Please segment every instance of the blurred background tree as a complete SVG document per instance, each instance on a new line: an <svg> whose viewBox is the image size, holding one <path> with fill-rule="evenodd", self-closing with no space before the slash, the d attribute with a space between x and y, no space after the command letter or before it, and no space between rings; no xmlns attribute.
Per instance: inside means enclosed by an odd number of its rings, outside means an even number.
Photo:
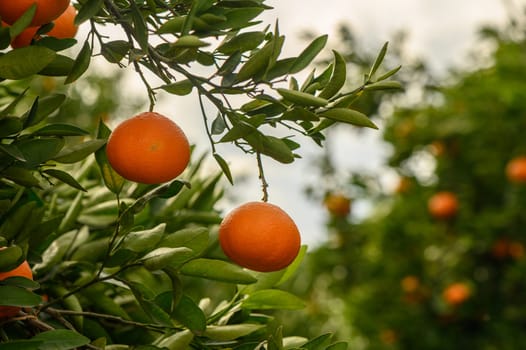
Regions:
<svg viewBox="0 0 526 350"><path fill-rule="evenodd" d="M378 100L361 100L363 110L379 105L373 112L380 121L384 139L392 148L384 173L351 175L340 170L334 163L329 149L320 164L322 180L307 190L308 194L327 207L327 242L311 253L300 278L292 282L294 289L311 302L305 311L313 321L305 328L305 315L297 314L297 332L308 334L337 326L340 338L350 338L352 349L519 349L526 339L522 330L526 320L526 300L523 295L526 278L526 260L524 256L526 217L526 184L524 179L526 147L524 132L526 121L526 44L523 25L513 20L506 29L482 28L480 49L474 52L470 69L452 70L449 77L437 84L422 62L404 63L398 79L410 81L404 96L396 95ZM354 43L350 29L342 28L341 37L350 59L361 62L350 50ZM366 199L373 208L364 219L353 212L353 204ZM403 40L392 45L393 51L403 57ZM335 200L335 195L349 200Z"/></svg>

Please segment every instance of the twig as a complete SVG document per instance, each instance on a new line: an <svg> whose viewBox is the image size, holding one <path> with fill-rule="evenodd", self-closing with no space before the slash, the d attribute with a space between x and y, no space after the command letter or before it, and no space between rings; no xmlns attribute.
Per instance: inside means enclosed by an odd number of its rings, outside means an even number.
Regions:
<svg viewBox="0 0 526 350"><path fill-rule="evenodd" d="M265 177L264 170L263 166L260 152L256 152L256 155L259 173L259 179L261 180L262 186L262 190L263 194L262 201L267 203L268 199L268 193L267 189L269 185L268 184Z"/></svg>

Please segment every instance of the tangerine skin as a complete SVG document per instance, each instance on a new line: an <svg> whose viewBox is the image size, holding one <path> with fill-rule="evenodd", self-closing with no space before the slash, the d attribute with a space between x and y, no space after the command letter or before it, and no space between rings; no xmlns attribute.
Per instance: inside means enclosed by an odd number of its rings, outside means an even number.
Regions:
<svg viewBox="0 0 526 350"><path fill-rule="evenodd" d="M301 239L299 231L296 225L289 215L279 207L273 204L262 202L248 202L232 210L222 221L219 231L219 241L224 252L232 261L241 266L258 272L268 272L280 270L288 266L295 259L299 252L301 244Z"/></svg>
<svg viewBox="0 0 526 350"><path fill-rule="evenodd" d="M27 261L25 261L14 269L9 271L0 272L0 280L3 280L13 276L19 276L27 278L33 280L33 275L30 267ZM0 319L4 319L13 317L17 315L21 308L16 306L0 306Z"/></svg>
<svg viewBox="0 0 526 350"><path fill-rule="evenodd" d="M0 0L0 16L3 21L11 25L17 21L33 4L37 4L36 12L29 26L39 26L51 22L62 14L67 8L70 3L70 0Z"/></svg>
<svg viewBox="0 0 526 350"><path fill-rule="evenodd" d="M190 160L190 145L182 129L170 119L158 113L152 112L144 112L123 122L115 128L108 140L106 151L109 163L116 172L126 179L145 184L157 184L166 182L175 178L184 171Z"/></svg>
<svg viewBox="0 0 526 350"><path fill-rule="evenodd" d="M513 183L522 184L526 183L526 156L519 156L509 161L506 167L506 175L509 181Z"/></svg>
<svg viewBox="0 0 526 350"><path fill-rule="evenodd" d="M428 209L431 214L434 218L444 220L453 218L457 213L459 208L459 204L456 195L451 192L446 191L442 191L437 193L430 198L428 202Z"/></svg>

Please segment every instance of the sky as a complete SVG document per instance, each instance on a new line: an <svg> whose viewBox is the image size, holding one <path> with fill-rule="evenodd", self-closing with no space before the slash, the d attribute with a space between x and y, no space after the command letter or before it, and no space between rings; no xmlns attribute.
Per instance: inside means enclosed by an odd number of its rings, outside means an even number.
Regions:
<svg viewBox="0 0 526 350"><path fill-rule="evenodd" d="M266 24L274 24L278 19L280 31L286 38L282 57L299 54L308 43L300 35L306 31L318 34L329 34L329 41L326 50L337 49L336 30L338 24L345 23L351 27L365 50L376 54L384 42L393 40L396 31L404 30L408 33L407 50L412 55L425 58L435 72L446 71L449 66L461 64L475 43L477 29L483 24L497 24L505 22L506 14L502 0L360 0L331 0L311 2L303 0L268 0L264 2L275 9L263 13L259 18ZM313 163L322 151L309 140L303 139L300 153L303 158L291 164L281 164L269 158L264 159L265 173L269 186L270 201L288 212L296 223L302 235L302 242L314 248L328 239L324 225L327 215L321 204L307 199L304 193L305 187L319 182ZM383 161L388 156L389 148L381 142L381 130L366 130L358 136L345 128L337 129L332 147L335 151L332 155L339 167L349 174L361 171L384 172ZM219 208L225 212L247 201L260 200L261 192L255 157L245 155L233 146L222 146L219 151L229 161L236 183L233 187L224 181L228 200L223 202ZM184 97L173 97L164 100L156 107L157 111L173 117L186 133L189 139L203 150L210 150L195 95ZM353 215L364 215L369 209L358 204L353 207Z"/></svg>

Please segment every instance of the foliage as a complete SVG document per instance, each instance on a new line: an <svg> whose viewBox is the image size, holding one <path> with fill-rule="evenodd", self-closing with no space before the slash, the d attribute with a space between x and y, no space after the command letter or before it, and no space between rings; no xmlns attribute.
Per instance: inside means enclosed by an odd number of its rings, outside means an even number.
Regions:
<svg viewBox="0 0 526 350"><path fill-rule="evenodd" d="M388 161L389 170L405 182L394 191L378 186L377 176L366 174L349 179L346 188L358 200L363 196L374 201L374 210L365 220L332 218L328 222L329 231L337 238L316 251L302 276L312 275L312 282L306 286L296 281L298 294L303 292L314 301L307 315L321 320L334 319L347 326L340 330L339 336L350 337L352 345L359 349L516 349L526 342L521 331L524 321L524 264L525 184L511 182L506 177L506 165L512 158L526 153L526 143L522 131L526 122L523 74L526 70L524 55L525 40L519 27L511 27L503 31L485 30L486 37L495 47L490 63L480 68L456 72L453 82L426 93L424 102L397 108L386 120L384 138L393 149ZM435 219L428 211L428 200L438 191L451 191L459 198L459 208L455 217L447 220ZM448 292L444 293L450 285L463 286L462 295L452 302ZM325 303L320 306L316 294L326 296ZM332 309L323 308L327 305L340 305Z"/></svg>
<svg viewBox="0 0 526 350"><path fill-rule="evenodd" d="M34 270L35 282L13 278L0 283L1 304L24 307L18 317L0 321L0 347L34 349L106 348L235 349L346 349L346 342L333 342L330 333L310 339L284 335L284 328L267 313L276 309L303 309L304 301L282 288L298 268L307 247L288 268L272 273L256 273L231 264L217 245L217 226L222 217L215 207L223 192L218 181L223 174L233 183L228 163L214 148L220 143L233 143L247 153L256 153L266 200L267 195L260 155L265 155L283 163L292 163L301 144L291 138L301 134L322 145L325 130L338 123L375 128L375 124L363 113L353 108L353 103L366 92L399 88L399 83L389 79L399 68L385 72L380 69L388 46L383 47L359 86L347 89L347 61L335 50L332 62L318 73L314 68L300 85L296 76L308 67L325 46L327 36L316 37L297 57L279 58L285 39L277 25L259 30L246 29L259 24L258 15L271 8L262 0L236 1L195 0L169 1L78 0L76 22L90 27L85 42L46 37L49 26L41 27L42 37L29 47L10 49L8 43L30 23L34 6L10 27L0 28L0 77L2 81L0 96L0 245L8 247L0 252L0 270L9 270L27 258ZM85 74L95 56L102 56L109 65L133 67L143 83L153 111L159 90L178 96L196 92L213 156L222 171L205 175L200 166L205 156L193 155L190 167L177 180L161 185L144 185L127 182L115 173L106 159L105 144L110 132L104 121L121 107L115 97L124 88L117 78L91 78ZM106 25L121 29L125 39L116 39L103 33ZM101 92L90 97L83 94L87 85ZM292 135L284 138L280 127Z"/></svg>

